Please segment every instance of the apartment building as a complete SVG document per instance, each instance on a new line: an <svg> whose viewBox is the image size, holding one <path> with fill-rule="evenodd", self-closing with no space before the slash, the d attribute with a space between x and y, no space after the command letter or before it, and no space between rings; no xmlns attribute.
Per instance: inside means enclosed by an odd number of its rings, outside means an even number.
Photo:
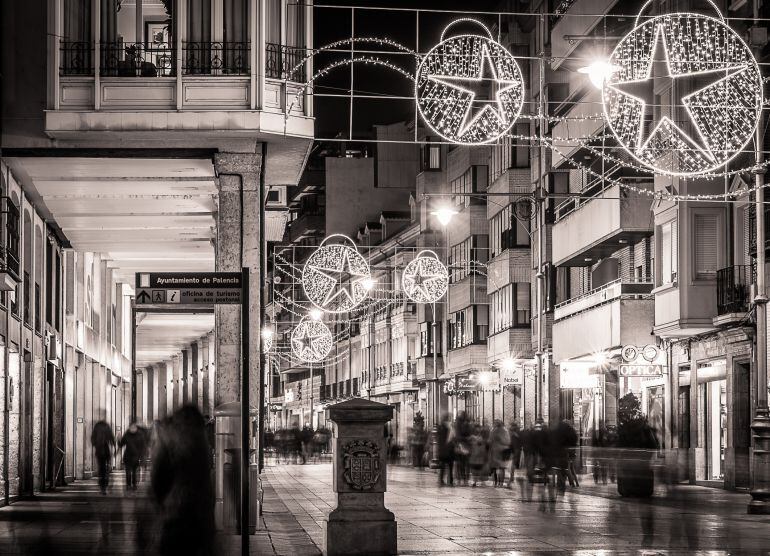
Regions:
<svg viewBox="0 0 770 556"><path fill-rule="evenodd" d="M267 201L277 209L285 207L285 188L298 184L313 138L312 102L302 85L313 66L304 56L312 41L312 7L282 0L222 2L127 0L122 2L38 0L2 4L3 131L2 136L3 261L8 270L2 297L2 394L5 411L2 438L1 487L6 499L94 473L88 438L95 420L106 419L119 435L133 418L146 422L162 418L185 403L196 403L211 417L220 406L240 400L238 307L203 307L196 313L141 311L132 304L136 272L199 272L252 270L250 297L258 301L261 285L256 277L263 241L282 239L287 210L269 210L265 215L266 238L258 237L260 186L270 190ZM258 334L251 345L250 372L258 374L260 344ZM247 317L253 330L262 328L257 302ZM221 465L217 481L218 508L223 507ZM259 384L254 383L249 398L258 406Z"/></svg>

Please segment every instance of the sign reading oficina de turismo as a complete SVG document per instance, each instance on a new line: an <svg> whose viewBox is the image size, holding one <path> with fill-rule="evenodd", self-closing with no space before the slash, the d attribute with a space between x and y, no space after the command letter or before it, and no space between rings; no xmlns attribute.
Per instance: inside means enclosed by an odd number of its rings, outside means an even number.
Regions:
<svg viewBox="0 0 770 556"><path fill-rule="evenodd" d="M234 304L241 303L241 272L205 272L203 273L136 273L136 294L135 298L137 305L198 304Z"/></svg>
<svg viewBox="0 0 770 556"><path fill-rule="evenodd" d="M624 346L621 352L621 356L623 361L619 366L618 374L622 377L651 377L662 376L665 354L656 346L650 344L641 348L631 345Z"/></svg>

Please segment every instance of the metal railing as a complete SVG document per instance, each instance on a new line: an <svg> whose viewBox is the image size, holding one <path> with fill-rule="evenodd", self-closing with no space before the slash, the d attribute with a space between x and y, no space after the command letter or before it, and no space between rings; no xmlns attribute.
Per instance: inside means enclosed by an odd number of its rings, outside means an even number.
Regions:
<svg viewBox="0 0 770 556"><path fill-rule="evenodd" d="M118 41L100 44L100 75L104 77L175 77L176 62L175 50L171 44L161 43L146 44L142 43L126 43Z"/></svg>
<svg viewBox="0 0 770 556"><path fill-rule="evenodd" d="M20 254L20 212L18 208L10 197L0 197L0 214L4 218L5 234L5 245L0 248L0 259L3 266L2 270L8 271L15 277L17 281L21 281Z"/></svg>
<svg viewBox="0 0 770 556"><path fill-rule="evenodd" d="M306 67L304 63L297 69L297 65L305 58L307 49L300 47L296 47L272 43L266 43L265 73L268 78L272 78L297 82L306 82Z"/></svg>
<svg viewBox="0 0 770 556"><path fill-rule="evenodd" d="M93 76L94 71L93 64L93 43L86 41L60 41L60 75L65 76Z"/></svg>
<svg viewBox="0 0 770 556"><path fill-rule="evenodd" d="M737 313L748 312L750 305L750 290L754 277L753 268L749 265L736 265L730 267L724 268L717 271L717 314L722 315L730 313Z"/></svg>
<svg viewBox="0 0 770 556"><path fill-rule="evenodd" d="M559 320L621 297L630 295L637 296L650 296L654 285L650 282L636 282L632 280L624 280L619 278L581 295L562 302L555 306L554 319Z"/></svg>
<svg viewBox="0 0 770 556"><path fill-rule="evenodd" d="M187 42L183 44L184 75L227 76L250 75L250 42L228 42L218 41L216 42Z"/></svg>

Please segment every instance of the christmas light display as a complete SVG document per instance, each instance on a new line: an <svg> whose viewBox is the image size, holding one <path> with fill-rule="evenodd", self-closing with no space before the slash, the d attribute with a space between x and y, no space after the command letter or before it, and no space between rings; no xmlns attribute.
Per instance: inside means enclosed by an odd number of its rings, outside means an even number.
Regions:
<svg viewBox="0 0 770 556"><path fill-rule="evenodd" d="M472 145L491 142L499 138L513 126L523 106L523 84L521 72L514 58L504 47L494 40L488 29L478 21L469 19L460 19L447 26L442 33L440 42L424 56L417 69L416 88L417 106L420 114L428 126L441 137L452 143ZM459 23L468 23L479 26L487 35L465 34L444 38L449 28Z"/></svg>
<svg viewBox="0 0 770 556"><path fill-rule="evenodd" d="M333 340L332 335L328 327L321 320L315 320L303 317L291 333L291 342L292 350L296 358L309 363L316 363L324 360L330 352L333 346Z"/></svg>
<svg viewBox="0 0 770 556"><path fill-rule="evenodd" d="M602 93L604 115L612 132L623 148L645 167L664 174L686 176L707 173L723 166L738 155L751 139L757 126L762 105L762 80L757 63L747 45L723 20L692 13L672 13L652 18L637 26L618 43L608 62L615 70L605 81ZM669 95L670 101L660 99Z"/></svg>
<svg viewBox="0 0 770 556"><path fill-rule="evenodd" d="M341 234L336 234L326 237L319 247L312 253L303 267L301 283L306 296L315 306L324 311L335 313L348 312L355 308L367 297L372 281L369 266L350 238ZM345 243L328 243L332 238L340 239Z"/></svg>
<svg viewBox="0 0 770 556"><path fill-rule="evenodd" d="M448 272L446 267L438 258L435 252L428 250L419 252L416 257L406 265L402 277L402 285L405 293L409 299L418 303L434 303L443 297L448 287Z"/></svg>
<svg viewBox="0 0 770 556"><path fill-rule="evenodd" d="M273 344L273 331L270 327L266 327L261 330L262 349L262 353L267 354L270 350Z"/></svg>

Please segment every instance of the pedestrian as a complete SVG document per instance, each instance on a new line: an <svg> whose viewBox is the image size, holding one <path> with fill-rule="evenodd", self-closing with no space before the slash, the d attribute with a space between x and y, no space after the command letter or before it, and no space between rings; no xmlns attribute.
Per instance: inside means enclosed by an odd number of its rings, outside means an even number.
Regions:
<svg viewBox="0 0 770 556"><path fill-rule="evenodd" d="M123 448L123 462L126 473L126 490L136 490L138 482L138 471L139 465L144 455L146 447L145 436L144 432L139 429L135 421L129 425L128 431L121 437L119 444L119 448Z"/></svg>
<svg viewBox="0 0 770 556"><path fill-rule="evenodd" d="M500 420L495 420L493 428L490 434L489 447L489 461L490 469L494 476L494 487L505 487L505 475L510 455L510 434L506 428Z"/></svg>
<svg viewBox="0 0 770 556"><path fill-rule="evenodd" d="M476 426L468 441L470 450L469 459L469 463L473 481L472 486L476 487L479 480L484 484L489 473L487 468L488 458L488 451L486 443L482 436L480 427Z"/></svg>
<svg viewBox="0 0 770 556"><path fill-rule="evenodd" d="M510 474L508 482L508 488L511 488L515 477L515 471L520 465L522 450L522 444L521 431L517 421L513 421L509 430L510 436L510 447L511 459Z"/></svg>
<svg viewBox="0 0 770 556"><path fill-rule="evenodd" d="M102 495L106 495L107 488L109 483L109 464L115 449L115 439L110 425L105 420L100 420L94 425L91 438L91 443L94 449L94 453L97 460L99 487Z"/></svg>
<svg viewBox="0 0 770 556"><path fill-rule="evenodd" d="M469 463L469 456L470 452L469 443L469 438L474 427L464 411L460 411L455 421L453 431L454 441L455 459L457 470L457 476L458 482L467 486L468 485L470 468Z"/></svg>
<svg viewBox="0 0 770 556"><path fill-rule="evenodd" d="M300 437L301 443L301 451L302 463L305 464L312 456L312 446L314 431L311 425L306 423L303 427Z"/></svg>
<svg viewBox="0 0 770 556"><path fill-rule="evenodd" d="M442 486L446 484L444 480L446 472L449 486L453 486L453 470L455 455L455 449L450 418L445 414L442 419L437 431L437 440L438 446L440 467L439 478L439 485Z"/></svg>
<svg viewBox="0 0 770 556"><path fill-rule="evenodd" d="M214 554L213 540L214 536L214 496L208 457L209 449L203 417L195 406L184 406L164 421L158 432L157 441L152 459L152 492L161 513L160 554L164 556L208 556Z"/></svg>

